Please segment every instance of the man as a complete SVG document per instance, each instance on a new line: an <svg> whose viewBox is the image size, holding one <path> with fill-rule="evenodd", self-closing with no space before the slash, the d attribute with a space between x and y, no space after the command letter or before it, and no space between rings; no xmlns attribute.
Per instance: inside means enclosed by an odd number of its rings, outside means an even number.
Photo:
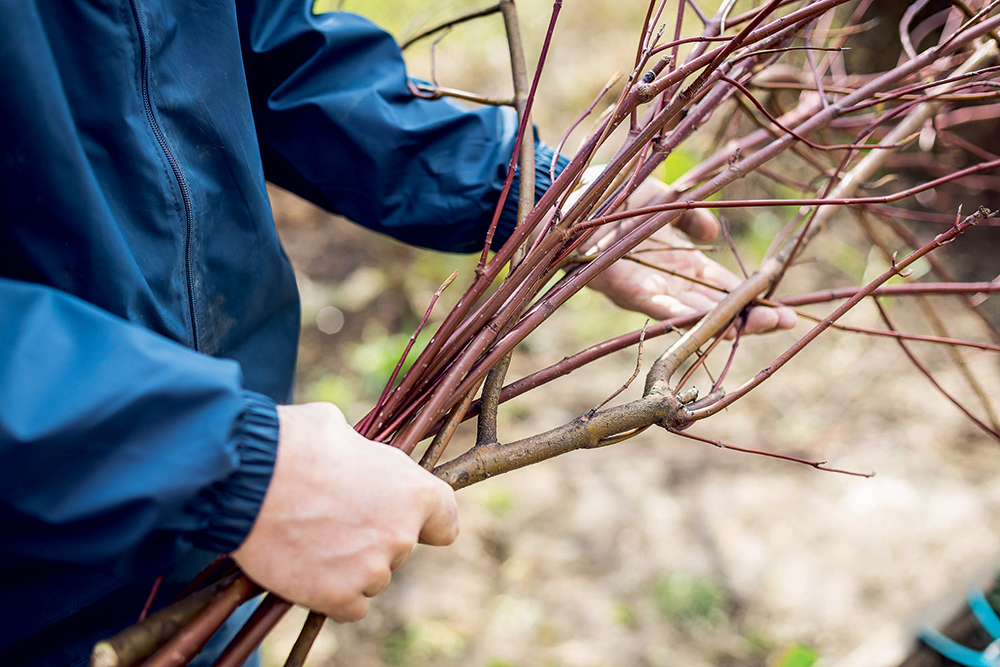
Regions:
<svg viewBox="0 0 1000 667"><path fill-rule="evenodd" d="M418 539L441 546L454 540L458 525L452 491L398 452L360 437L332 405L290 406L299 315L293 275L276 238L265 189L265 178L350 219L410 243L441 250L470 251L480 247L513 145L516 121L508 109L465 110L448 102L414 99L408 92L402 60L391 38L362 18L342 13L313 16L304 0L101 0L4 0L0 34L0 328L0 571L0 659L6 664L83 665L93 643L134 622L156 576L166 574L155 604L161 606L216 553L229 552L253 579L283 596L344 621L358 620ZM707 296L664 295L658 280L621 269L602 279L613 299L662 317ZM753 311L750 330L790 327L788 312ZM718 232L710 218L689 216L687 229L698 241ZM516 186L497 234L501 241L513 229ZM547 168L538 170L537 192L549 186ZM552 151L539 143L540 163L547 165ZM722 270L700 258L706 276Z"/></svg>

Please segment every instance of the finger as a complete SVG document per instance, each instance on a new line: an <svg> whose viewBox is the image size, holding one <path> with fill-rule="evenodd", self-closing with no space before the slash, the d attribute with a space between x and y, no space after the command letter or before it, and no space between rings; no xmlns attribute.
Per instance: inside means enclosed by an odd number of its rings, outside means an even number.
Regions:
<svg viewBox="0 0 1000 667"><path fill-rule="evenodd" d="M767 308L753 308L747 313L746 320L746 325L744 328L744 334L759 334L772 331L777 325L779 321L779 316L773 309Z"/></svg>
<svg viewBox="0 0 1000 667"><path fill-rule="evenodd" d="M362 591L363 595L367 598L371 598L376 596L385 590L391 582L391 573L390 569L385 569L376 574L374 578Z"/></svg>
<svg viewBox="0 0 1000 667"><path fill-rule="evenodd" d="M788 330L794 328L798 321L798 316L794 309L786 307L783 307L776 309L779 314L779 322L776 328L778 330Z"/></svg>
<svg viewBox="0 0 1000 667"><path fill-rule="evenodd" d="M704 291L696 289L691 289L678 294L677 299L684 305L696 312L706 312L711 310L716 306L723 295L722 293L708 290Z"/></svg>
<svg viewBox="0 0 1000 667"><path fill-rule="evenodd" d="M428 500L428 514L420 533L419 542L434 546L446 546L454 543L459 531L457 505L452 488L442 481L435 478L434 494Z"/></svg>
<svg viewBox="0 0 1000 667"><path fill-rule="evenodd" d="M666 294L658 294L651 297L643 303L638 305L638 309L644 314L652 318L659 320L664 320L682 316L694 314L699 311L684 304L674 297Z"/></svg>
<svg viewBox="0 0 1000 667"><path fill-rule="evenodd" d="M739 277L715 261L705 258L704 263L701 269L700 278L705 282L718 287L726 291L730 291L737 287L742 281ZM717 293L717 298L720 299L726 295L721 291Z"/></svg>
<svg viewBox="0 0 1000 667"><path fill-rule="evenodd" d="M369 609L369 600L365 597L360 595L348 602L340 604L329 608L316 610L327 616L336 622L341 623L356 622L361 620L366 616Z"/></svg>
<svg viewBox="0 0 1000 667"><path fill-rule="evenodd" d="M693 209L687 211L675 222L675 226L679 229L693 241L701 243L714 241L718 236L721 230L720 222L708 209Z"/></svg>
<svg viewBox="0 0 1000 667"><path fill-rule="evenodd" d="M412 546L399 554L394 558L390 564L390 571L394 571L401 567L403 563L407 560L412 552L413 549Z"/></svg>
<svg viewBox="0 0 1000 667"><path fill-rule="evenodd" d="M747 313L747 322L744 333L751 334L759 334L794 328L798 317L792 309L784 307L779 308L761 307L754 307Z"/></svg>

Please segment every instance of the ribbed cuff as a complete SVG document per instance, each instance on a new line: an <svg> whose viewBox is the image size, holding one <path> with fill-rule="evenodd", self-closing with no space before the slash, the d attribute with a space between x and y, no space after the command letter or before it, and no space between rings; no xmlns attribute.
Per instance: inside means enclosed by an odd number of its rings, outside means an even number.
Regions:
<svg viewBox="0 0 1000 667"><path fill-rule="evenodd" d="M244 389L245 408L237 420L232 436L239 463L237 470L225 480L216 484L207 491L209 526L194 539L198 546L222 553L231 551L240 545L252 528L270 482L276 459L279 426L275 402L266 396Z"/></svg>
<svg viewBox="0 0 1000 667"><path fill-rule="evenodd" d="M552 184L552 173L556 178L568 164L570 160L560 154L556 159L554 171L551 164L556 151L543 142L535 141L535 203L541 198ZM514 177L511 188L502 210L492 245L494 250L499 249L513 232L517 221L518 203L520 187L520 174L518 170Z"/></svg>

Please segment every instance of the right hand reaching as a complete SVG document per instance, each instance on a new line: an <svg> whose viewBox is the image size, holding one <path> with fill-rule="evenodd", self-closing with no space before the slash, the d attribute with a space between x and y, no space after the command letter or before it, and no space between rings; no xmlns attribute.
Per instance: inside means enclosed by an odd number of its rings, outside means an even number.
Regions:
<svg viewBox="0 0 1000 667"><path fill-rule="evenodd" d="M452 543L458 535L457 508L452 489L395 448L368 440L352 429L338 408L328 403L279 406L279 441L275 469L257 519L245 541L231 555L251 579L281 597L324 614L339 622L356 621L366 616L369 600L388 586L392 572L405 561L417 541L441 547Z"/></svg>

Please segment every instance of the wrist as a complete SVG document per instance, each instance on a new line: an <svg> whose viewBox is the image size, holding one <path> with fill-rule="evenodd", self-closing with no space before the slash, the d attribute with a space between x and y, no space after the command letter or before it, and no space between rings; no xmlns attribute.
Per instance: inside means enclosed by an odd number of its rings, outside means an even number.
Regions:
<svg viewBox="0 0 1000 667"><path fill-rule="evenodd" d="M236 469L231 475L204 491L199 499L199 509L207 519L207 526L192 538L198 546L219 552L230 552L243 542L253 526L272 478L277 454L279 424L275 402L266 396L244 389L243 396L245 406L233 427L231 442L234 456L238 462Z"/></svg>

